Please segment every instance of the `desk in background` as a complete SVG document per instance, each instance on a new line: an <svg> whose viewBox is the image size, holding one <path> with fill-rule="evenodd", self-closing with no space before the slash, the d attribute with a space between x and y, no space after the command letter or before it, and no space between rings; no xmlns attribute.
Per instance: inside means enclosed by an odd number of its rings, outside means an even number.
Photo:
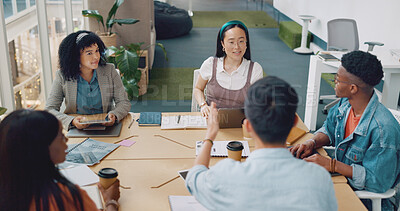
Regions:
<svg viewBox="0 0 400 211"><path fill-rule="evenodd" d="M192 168L195 157L195 142L204 138L205 134L205 129L183 130L161 130L160 127L139 127L136 121L128 130L128 126L132 119L130 115L122 121L123 125L120 137L116 138L105 138L95 137L96 140L112 143L133 135L138 135L129 139L137 142L130 147L120 147L103 159L100 164L90 167L94 172L98 172L101 168L110 167L117 169L121 185L130 187L130 189L121 189L120 210L169 210L168 195L190 195L186 188L183 180L178 176L177 171ZM348 185L346 184L347 180L342 176L332 178L338 201L339 210L366 210L362 203ZM241 140L243 135L241 128L234 128L230 129L221 129L216 140ZM294 144L301 143L309 139L312 135L307 133ZM219 158L213 157L210 162L210 167L225 158ZM82 138L71 138L68 144L73 143L77 143L83 140ZM306 128L302 121L298 121L297 126L301 128ZM254 151L254 142L249 141L250 151ZM168 140L155 135L161 135L170 139ZM319 149L320 153L324 153L323 149ZM137 118L139 114L133 115ZM182 115L187 113L178 113Z"/></svg>
<svg viewBox="0 0 400 211"><path fill-rule="evenodd" d="M304 123L310 130L315 131L318 112L319 93L320 91L321 73L336 73L339 66L340 66L340 62L327 62L323 61L316 55L311 55L310 59L308 81L307 90ZM396 61L387 50L384 52L380 52L376 54L381 62L383 66L384 76L384 82L382 94L382 104L389 108L397 109L397 105L399 97L400 87L400 62Z"/></svg>

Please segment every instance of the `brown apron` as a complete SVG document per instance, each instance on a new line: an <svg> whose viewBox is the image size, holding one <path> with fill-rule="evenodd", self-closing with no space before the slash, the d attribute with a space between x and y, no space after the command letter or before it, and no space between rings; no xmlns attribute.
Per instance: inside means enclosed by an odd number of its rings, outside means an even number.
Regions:
<svg viewBox="0 0 400 211"><path fill-rule="evenodd" d="M218 83L216 78L217 66L217 57L215 57L213 63L213 67L211 80L207 84L206 94L207 100L207 104L209 105L213 102L215 102L218 108L243 108L247 90L250 86L250 84L254 62L251 61L250 64L247 77L247 80L245 84L241 89L237 90L233 90L227 89L223 87Z"/></svg>

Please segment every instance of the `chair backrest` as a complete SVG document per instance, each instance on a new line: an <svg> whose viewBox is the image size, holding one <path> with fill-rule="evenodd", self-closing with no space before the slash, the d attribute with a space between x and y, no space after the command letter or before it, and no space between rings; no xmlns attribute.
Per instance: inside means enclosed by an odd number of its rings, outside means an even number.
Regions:
<svg viewBox="0 0 400 211"><path fill-rule="evenodd" d="M195 71L194 69L193 85L192 97L191 112L199 112L200 110L199 106L195 98L194 93L195 86L200 73L199 74L200 69L196 69Z"/></svg>
<svg viewBox="0 0 400 211"><path fill-rule="evenodd" d="M329 21L328 21L327 25L328 31L328 35L327 50L341 49L347 51L351 51L360 49L359 48L359 42L357 26L356 21L352 19L334 19Z"/></svg>

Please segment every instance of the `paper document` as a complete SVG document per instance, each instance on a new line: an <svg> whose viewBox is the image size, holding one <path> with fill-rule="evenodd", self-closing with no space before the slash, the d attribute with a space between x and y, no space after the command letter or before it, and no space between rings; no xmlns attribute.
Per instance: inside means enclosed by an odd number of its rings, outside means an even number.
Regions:
<svg viewBox="0 0 400 211"><path fill-rule="evenodd" d="M70 181L75 184L80 186L84 186L94 184L98 182L99 182L99 178L90 168L85 165L81 164L79 164L71 167L67 167L63 169L59 168L60 169L60 173Z"/></svg>
<svg viewBox="0 0 400 211"><path fill-rule="evenodd" d="M170 116L162 116L161 129L176 129L195 128L207 128L207 122L206 118L198 115L172 115Z"/></svg>
<svg viewBox="0 0 400 211"><path fill-rule="evenodd" d="M211 150L211 156L216 157L226 157L228 156L228 152L226 147L227 145L230 141L215 141L212 143L214 143ZM242 143L244 148L242 151L242 157L249 157L247 156L251 153L250 152L249 146L247 141L238 141ZM202 141L197 141L196 144L196 156L199 154L202 146Z"/></svg>
<svg viewBox="0 0 400 211"><path fill-rule="evenodd" d="M207 209L202 205L192 196L175 196L172 195L168 196L170 204L171 210L172 211L189 211L187 210L194 211L208 211L208 209Z"/></svg>
<svg viewBox="0 0 400 211"><path fill-rule="evenodd" d="M108 154L120 146L119 144L114 144L98 141L88 138L78 144L69 144L68 146L66 160L67 161L74 163L86 164L90 166L100 162L101 158L102 159Z"/></svg>

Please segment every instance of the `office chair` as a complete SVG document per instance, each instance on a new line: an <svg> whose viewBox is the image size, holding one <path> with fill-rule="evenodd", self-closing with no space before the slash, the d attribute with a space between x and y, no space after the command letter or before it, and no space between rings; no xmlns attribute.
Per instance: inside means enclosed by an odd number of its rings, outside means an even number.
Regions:
<svg viewBox="0 0 400 211"><path fill-rule="evenodd" d="M359 50L359 40L357 26L356 21L352 19L335 19L328 21L327 26L328 35L327 46L327 51L352 51ZM334 95L326 95L320 97L320 104L325 99L330 99L334 101L326 105L323 110L323 114L327 114L328 110L336 104L340 100ZM368 51L366 52L372 51L375 45L383 46L383 43L375 42L364 42L364 44L368 44Z"/></svg>
<svg viewBox="0 0 400 211"><path fill-rule="evenodd" d="M195 86L200 73L199 74L200 69L196 69L197 70L194 70L193 84L192 99L191 108L191 112L199 112L200 110L200 108L195 98L194 93Z"/></svg>

